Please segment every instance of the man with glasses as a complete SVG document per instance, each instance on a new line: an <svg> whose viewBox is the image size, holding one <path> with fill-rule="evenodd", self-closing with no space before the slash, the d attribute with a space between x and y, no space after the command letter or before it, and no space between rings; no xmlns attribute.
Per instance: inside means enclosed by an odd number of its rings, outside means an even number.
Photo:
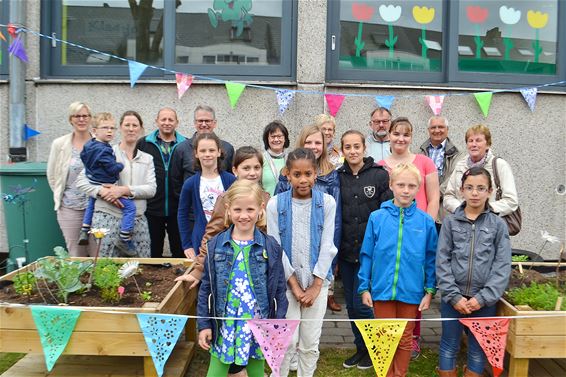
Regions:
<svg viewBox="0 0 566 377"><path fill-rule="evenodd" d="M379 107L372 111L369 126L372 132L366 139L367 155L372 157L377 162L385 159L391 154L389 138L389 131L391 124L392 115L389 109L383 107Z"/></svg>

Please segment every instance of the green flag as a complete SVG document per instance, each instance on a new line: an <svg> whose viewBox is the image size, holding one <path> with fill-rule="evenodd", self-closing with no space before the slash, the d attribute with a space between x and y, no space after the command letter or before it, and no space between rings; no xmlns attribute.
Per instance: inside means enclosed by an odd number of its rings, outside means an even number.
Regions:
<svg viewBox="0 0 566 377"><path fill-rule="evenodd" d="M491 92L483 92L481 93L474 93L474 95L479 106L485 118L488 115L493 93Z"/></svg>
<svg viewBox="0 0 566 377"><path fill-rule="evenodd" d="M226 82L225 84L229 98L231 106L234 110L238 101L246 86L245 84L229 82Z"/></svg>

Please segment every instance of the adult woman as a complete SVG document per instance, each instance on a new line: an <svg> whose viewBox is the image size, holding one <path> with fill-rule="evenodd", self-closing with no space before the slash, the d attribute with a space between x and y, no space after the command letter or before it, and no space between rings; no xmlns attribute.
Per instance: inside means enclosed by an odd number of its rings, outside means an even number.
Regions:
<svg viewBox="0 0 566 377"><path fill-rule="evenodd" d="M92 224L92 228L106 228L110 231L102 240L100 255L106 257L122 256L115 246L119 241L119 232L122 213L118 207L120 203L117 199L123 196L134 199L136 207L136 217L132 240L138 257L150 257L150 245L149 232L146 218L144 214L146 207L146 200L153 197L156 191L156 184L153 160L152 156L136 149L136 142L143 134L143 123L140 115L134 111L125 111L120 120L121 142L113 147L117 161L124 164L124 168L120 174L119 185L91 185L82 172L77 181L77 186L89 195L101 198L96 201Z"/></svg>
<svg viewBox="0 0 566 377"><path fill-rule="evenodd" d="M493 170L493 161L495 157L491 150L492 140L490 131L487 126L479 124L471 127L466 131L465 138L468 154L456 164L453 172L449 179L444 197L443 205L446 210L452 213L462 204L463 198L459 187L463 173L470 168L476 166L485 168L491 175L493 191L489 199L489 205L493 211L501 216L508 215L517 209L519 205L517 192L511 167L506 161L500 158L497 159L497 172L499 177L502 193L500 200L496 200L496 189Z"/></svg>
<svg viewBox="0 0 566 377"><path fill-rule="evenodd" d="M267 125L263 132L263 140L265 151L263 154L263 159L262 186L266 192L273 196L279 177L282 168L284 167L287 154L285 150L290 145L288 131L282 122L275 120Z"/></svg>
<svg viewBox="0 0 566 377"><path fill-rule="evenodd" d="M333 116L326 114L320 114L315 117L314 123L321 128L323 134L327 149L328 158L331 163L338 169L343 163L343 159L338 147L334 146L334 138L336 130L336 124L335 119Z"/></svg>
<svg viewBox="0 0 566 377"><path fill-rule="evenodd" d="M91 242L88 246L78 245L79 235L88 198L83 192L78 189L75 183L77 177L84 167L80 155L84 145L91 137L89 130L92 115L90 107L82 102L73 102L69 107L69 121L72 127L72 132L58 138L53 141L47 165L47 176L48 182L53 192L54 209L57 213L57 219L65 240L67 248L71 256L78 256L82 257L93 255L95 251L95 243Z"/></svg>

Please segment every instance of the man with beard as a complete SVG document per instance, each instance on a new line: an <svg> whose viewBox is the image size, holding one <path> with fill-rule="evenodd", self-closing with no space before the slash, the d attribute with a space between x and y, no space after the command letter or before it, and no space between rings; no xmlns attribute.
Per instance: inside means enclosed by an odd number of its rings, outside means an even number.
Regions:
<svg viewBox="0 0 566 377"><path fill-rule="evenodd" d="M386 158L391 154L389 138L389 131L391 124L392 115L388 108L383 107L379 107L372 111L369 126L373 132L366 138L367 155L372 157L376 161L380 161Z"/></svg>

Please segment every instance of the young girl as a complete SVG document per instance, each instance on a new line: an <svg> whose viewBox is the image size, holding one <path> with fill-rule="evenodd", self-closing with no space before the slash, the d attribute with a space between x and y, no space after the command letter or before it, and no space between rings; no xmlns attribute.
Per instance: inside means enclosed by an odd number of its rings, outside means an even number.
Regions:
<svg viewBox="0 0 566 377"><path fill-rule="evenodd" d="M364 319L373 318L373 311L362 304L360 297L357 293L359 265L359 253L369 216L374 211L380 208L382 203L392 198L389 188L389 175L384 168L375 164L372 157L363 158L366 150L364 136L360 131L351 130L344 133L341 138L341 149L346 162L338 170L340 180L342 207L342 233L341 242L338 254L338 264L344 287L344 293L349 319ZM362 370L372 368L372 363L360 332L354 322L351 322L356 353L342 364L346 368L357 367Z"/></svg>
<svg viewBox="0 0 566 377"><path fill-rule="evenodd" d="M433 218L417 207L414 199L421 183L421 176L417 168L409 163L403 163L396 166L390 173L390 187L395 199L383 203L380 209L373 212L370 216L360 254L359 286L358 293L362 295L362 302L369 307L373 307L375 318L405 318L414 319L419 311L428 309L435 290L435 258L437 243L437 234ZM411 356L414 321L408 321L388 372L386 376L406 376Z"/></svg>
<svg viewBox="0 0 566 377"><path fill-rule="evenodd" d="M221 164L221 141L214 133L197 134L194 141L195 161L196 174L184 182L180 196L178 211L178 224L183 248L186 256L195 259L195 248L199 248L207 223L211 217L217 197L230 187L235 180L233 175L224 171L219 172L218 168Z"/></svg>
<svg viewBox="0 0 566 377"><path fill-rule="evenodd" d="M297 353L296 345L298 342L298 366L297 375L303 377L313 376L319 355L318 345L322 327L322 321L326 308L328 284L332 277L331 265L337 250L333 243L333 238L336 204L333 198L329 195L317 190L313 190L317 174L317 165L315 156L311 150L300 148L291 152L288 156L284 173L288 178L292 188L271 198L267 206L267 230L282 246L291 264L286 272L286 276L293 274L295 279L289 279L287 319L309 319L302 321L294 335L281 367L281 376L286 377L289 372L290 359Z"/></svg>
<svg viewBox="0 0 566 377"><path fill-rule="evenodd" d="M453 214L444 219L439 238L436 267L439 288L441 292L441 316L445 318L491 317L496 316L496 304L506 288L511 271L511 247L506 223L496 214L489 209L488 203L492 190L492 180L489 172L481 167L472 167L462 175L460 191L464 201ZM438 372L441 377L456 377L456 359L459 351L463 325L457 320L442 322L442 331ZM468 346L467 367L464 377L482 377L486 359L485 355L474 336L468 333Z"/></svg>
<svg viewBox="0 0 566 377"><path fill-rule="evenodd" d="M212 377L227 376L229 372L234 376L264 377L264 359L261 350L246 321L234 320L217 321L209 317L217 317L277 319L284 318L287 308L285 276L282 261L283 251L274 238L264 234L257 227L265 224L265 204L263 200L263 190L256 184L246 180L240 180L231 186L224 198L227 210L225 219L226 223L232 225L209 241L202 284L199 291L197 312L198 316L199 344L203 349L210 351L211 359L207 376Z"/></svg>

